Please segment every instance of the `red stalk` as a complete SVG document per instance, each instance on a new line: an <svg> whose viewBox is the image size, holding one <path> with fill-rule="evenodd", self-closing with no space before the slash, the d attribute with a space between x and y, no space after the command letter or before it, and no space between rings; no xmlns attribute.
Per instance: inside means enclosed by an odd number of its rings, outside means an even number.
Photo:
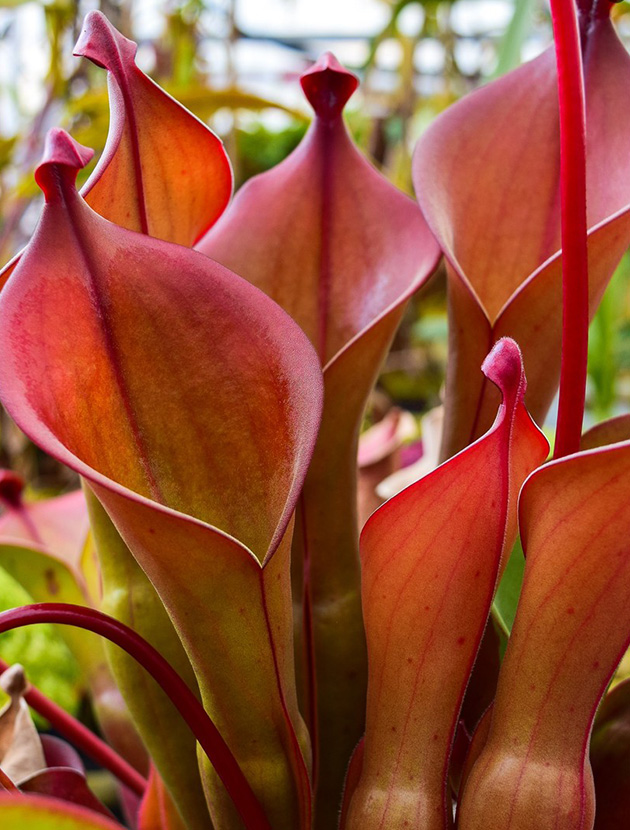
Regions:
<svg viewBox="0 0 630 830"><path fill-rule="evenodd" d="M588 281L586 191L586 140L584 84L578 18L574 0L550 0L557 61L560 126L560 170L562 219L561 223L563 287L562 357L558 419L554 457L559 458L579 450L584 408L587 365L588 321Z"/></svg>
<svg viewBox="0 0 630 830"><path fill-rule="evenodd" d="M64 710L35 688L29 685L29 691L23 696L29 706L48 721L54 728L88 756L103 767L111 772L119 781L141 798L148 784L147 780L107 744ZM10 666L0 659L0 673L4 672Z"/></svg>
<svg viewBox="0 0 630 830"><path fill-rule="evenodd" d="M30 624L49 623L72 625L90 631L106 638L123 649L139 663L161 686L188 725L206 754L230 796L247 830L271 830L271 826L241 769L215 725L199 701L186 684L161 654L134 631L116 620L94 609L62 603L41 603L10 610L0 613L0 634Z"/></svg>

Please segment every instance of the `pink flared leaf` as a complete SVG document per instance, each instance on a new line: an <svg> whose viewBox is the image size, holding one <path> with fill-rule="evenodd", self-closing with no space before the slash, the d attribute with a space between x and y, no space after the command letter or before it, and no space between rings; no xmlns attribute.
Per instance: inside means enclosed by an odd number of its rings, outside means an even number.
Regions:
<svg viewBox="0 0 630 830"><path fill-rule="evenodd" d="M491 422L497 400L490 389L478 380L473 369L482 354L501 336L513 336L521 346L530 383L526 404L537 421L544 417L557 387L560 365L560 267L557 255L560 244L559 148L557 85L554 51L552 47L536 59L463 99L438 118L419 141L414 160L414 180L422 208L448 259L451 361L447 383L447 412L442 456L449 457L483 432ZM590 310L592 316L605 286L630 239L630 159L623 149L630 123L630 59L608 20L609 3L600 3L595 15L581 18L586 97ZM602 259L596 249L600 242L606 253Z"/></svg>
<svg viewBox="0 0 630 830"><path fill-rule="evenodd" d="M67 803L76 804L93 812L114 819L112 811L108 810L89 788L85 775L74 769L61 767L46 769L35 774L20 783L20 792L30 793L53 797Z"/></svg>
<svg viewBox="0 0 630 830"><path fill-rule="evenodd" d="M547 457L548 443L531 420L523 404L525 381L520 353L514 341L500 340L482 366L485 374L501 391L504 400L492 430L470 447L388 501L368 521L360 537L363 572L362 591L370 670L363 768L351 802L346 827L351 830L406 826L440 830L453 826L448 793L449 762L463 696L484 631L502 561L511 548L516 532L516 499L524 478Z"/></svg>
<svg viewBox="0 0 630 830"><path fill-rule="evenodd" d="M220 216L229 202L232 190L232 175L229 160L221 142L215 134L146 76L135 64L136 44L121 35L100 11L92 11L86 16L81 34L75 48L75 55L83 56L109 71L110 129L104 153L83 191L86 201L98 213L123 227L143 232L164 240L192 246Z"/></svg>
<svg viewBox="0 0 630 830"><path fill-rule="evenodd" d="M0 471L0 498L7 509L0 518L0 562L37 601L58 600L97 605L100 592L97 564L90 555L88 548L89 522L83 493L79 490L58 497L32 502L23 500L15 476L7 471ZM12 556L8 549L20 549L23 553ZM12 497L8 491L9 486L15 490Z"/></svg>
<svg viewBox="0 0 630 830"><path fill-rule="evenodd" d="M314 741L316 776L319 797L318 826L326 830L337 821L343 779L350 755L363 733L366 667L360 603L356 507L356 462L359 422L370 389L401 316L404 303L435 269L440 252L416 204L393 187L362 157L347 133L341 110L357 86L356 78L327 53L302 77L302 87L315 112L314 122L296 151L276 168L247 182L230 207L197 248L235 271L274 298L300 325L317 349L326 379L324 418L314 459L299 507L294 559L305 562L305 579L296 579L295 593L305 593L300 613L304 628L304 703ZM326 754L326 764L318 765L319 745Z"/></svg>
<svg viewBox="0 0 630 830"><path fill-rule="evenodd" d="M281 542L291 518L317 436L322 396L321 372L311 345L291 319L262 293L221 266L191 250L127 231L102 219L85 204L72 185L83 153L63 131L52 131L38 177L47 201L38 230L0 300L2 365L0 379L3 401L16 421L41 446L84 476L162 598L195 668L202 696L268 811L270 821L299 828L309 823L309 787L304 758L308 741L297 709L291 640L288 544ZM218 782L210 780L212 810L232 809Z"/></svg>
<svg viewBox="0 0 630 830"><path fill-rule="evenodd" d="M526 563L520 600L502 668L486 743L468 778L458 821L459 830L485 830L490 827L518 830L534 827L544 830L591 830L595 811L593 777L588 758L589 739L596 708L630 639L630 516L627 509L627 495L630 484L630 444L622 443L565 457L535 471L526 482L520 498L520 524Z"/></svg>
<svg viewBox="0 0 630 830"><path fill-rule="evenodd" d="M100 11L92 11L86 16L81 34L75 48L75 55L86 57L109 72L110 126L103 154L82 191L89 205L104 217L128 229L139 231L164 240L191 246L210 228L226 208L232 194L233 182L230 162L220 139L206 126L144 74L135 63L137 45L117 31ZM17 266L22 254L18 254L0 272L0 289L4 286Z"/></svg>

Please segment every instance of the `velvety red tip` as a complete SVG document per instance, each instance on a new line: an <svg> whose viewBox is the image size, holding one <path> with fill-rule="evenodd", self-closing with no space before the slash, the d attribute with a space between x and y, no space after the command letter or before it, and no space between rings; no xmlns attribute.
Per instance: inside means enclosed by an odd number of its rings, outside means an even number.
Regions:
<svg viewBox="0 0 630 830"><path fill-rule="evenodd" d="M501 391L506 405L517 400L522 400L526 387L526 380L522 356L520 349L516 342L510 338L505 337L497 341L483 363L481 368L486 377L494 383Z"/></svg>
<svg viewBox="0 0 630 830"><path fill-rule="evenodd" d="M82 146L77 142L66 132L59 128L53 128L47 133L44 152L42 160L35 172L35 180L44 193L47 201L51 201L58 192L60 184L74 185L78 171L87 165L94 153L92 149Z"/></svg>
<svg viewBox="0 0 630 830"><path fill-rule="evenodd" d="M73 55L88 58L96 64L110 71L114 72L121 62L133 64L137 50L137 44L123 36L109 21L102 12L94 10L88 13L85 18L82 30L74 49Z"/></svg>
<svg viewBox="0 0 630 830"><path fill-rule="evenodd" d="M304 92L316 115L326 120L332 120L340 117L345 105L360 83L355 75L343 67L331 53L327 52L301 76L300 81Z"/></svg>
<svg viewBox="0 0 630 830"><path fill-rule="evenodd" d="M25 483L23 478L15 472L1 468L0 473L0 501L12 507L18 507L21 503L21 497L24 489Z"/></svg>

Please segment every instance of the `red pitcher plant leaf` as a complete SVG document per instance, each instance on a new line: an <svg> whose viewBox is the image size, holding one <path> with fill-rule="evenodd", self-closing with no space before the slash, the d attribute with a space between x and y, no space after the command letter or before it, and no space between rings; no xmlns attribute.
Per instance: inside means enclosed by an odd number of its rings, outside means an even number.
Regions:
<svg viewBox="0 0 630 830"><path fill-rule="evenodd" d="M4 830L125 830L119 823L82 806L71 804L49 796L29 794L16 796L0 793L0 822Z"/></svg>
<svg viewBox="0 0 630 830"><path fill-rule="evenodd" d="M525 830L535 826L541 830L591 830L595 811L593 777L588 755L590 733L597 706L630 639L630 515L626 507L630 481L630 444L622 443L569 456L534 471L523 487L519 508L521 532L526 562L520 601L501 671L486 743L466 782L458 823L459 830L482 830L497 826L505 830Z"/></svg>
<svg viewBox="0 0 630 830"><path fill-rule="evenodd" d="M4 358L0 373L3 402L18 424L47 451L83 475L164 602L193 664L203 699L274 825L308 828L310 820L307 734L297 708L292 643L289 538L285 537L316 439L322 400L321 373L315 352L296 324L263 293L204 256L186 248L127 231L102 219L85 204L74 188L75 175L90 154L61 131L52 131L37 177L47 200L37 232L0 299L0 345ZM234 808L216 777L204 770L212 815L228 816Z"/></svg>
<svg viewBox="0 0 630 830"><path fill-rule="evenodd" d="M198 245L198 249L231 268L270 295L300 324L318 351L326 383L323 424L300 504L294 556L304 563L303 592L305 703L314 743L316 785L318 792L318 827L328 830L336 821L347 762L362 733L366 669L364 636L360 615L358 540L355 497L357 444L360 419L369 391L402 314L404 302L432 273L440 253L414 203L388 183L358 152L344 126L342 110L359 82L328 53L302 76L302 86L316 116L303 142L290 157L274 169L247 182L218 223ZM326 760L321 766L317 761L320 746Z"/></svg>
<svg viewBox="0 0 630 830"><path fill-rule="evenodd" d="M3 547L12 545L38 551L42 556L41 561L54 560L69 572L85 603L96 605L100 600L100 576L98 570L98 562L89 543L89 524L85 500L81 491L76 491L53 498L30 501L23 498L24 482L21 477L9 470L0 470L0 503L6 511L0 517L0 542ZM63 589L56 584L57 577L54 571L47 575L49 599L66 599L57 595ZM15 578L34 596L32 591L34 579L29 579L29 568L35 563L34 559ZM11 571L11 566L3 560L1 565Z"/></svg>
<svg viewBox="0 0 630 830"><path fill-rule="evenodd" d="M584 450L593 449L611 444L630 440L630 415L625 414L600 422L583 433L581 438L580 449Z"/></svg>
<svg viewBox="0 0 630 830"><path fill-rule="evenodd" d="M370 518L361 534L362 590L370 669L363 765L360 779L350 803L346 830L413 827L428 830L443 830L453 826L448 783L449 762L464 692L484 632L501 563L516 535L516 498L523 480L547 455L549 445L522 405L526 384L520 353L513 340L500 340L482 366L484 374L501 389L503 402L492 430L467 449L391 499Z"/></svg>
<svg viewBox="0 0 630 830"><path fill-rule="evenodd" d="M191 247L212 225L225 209L231 197L233 184L230 162L220 139L205 125L152 81L135 64L137 45L119 33L100 11L92 11L86 16L81 34L75 48L75 55L85 57L108 71L110 102L110 127L104 151L94 171L81 191L88 204L101 215L123 227ZM20 260L17 256L0 273L0 288L4 285Z"/></svg>
<svg viewBox="0 0 630 830"><path fill-rule="evenodd" d="M197 754L195 738L162 689L126 652L105 642L104 647L118 687L126 702L134 722L180 811L191 828L202 828L208 821L203 790L196 762ZM197 681L189 659L157 592L119 535L106 512L90 489L85 486L85 495L91 522L100 557L104 594L100 609L131 627L159 650L194 692L199 694ZM155 723L168 724L168 730L156 730Z"/></svg>
<svg viewBox="0 0 630 830"><path fill-rule="evenodd" d="M489 347L500 336L513 336L521 347L529 382L526 402L533 417L541 423L555 394L560 372L561 310L560 216L558 99L555 56L553 46L536 59L470 95L447 110L422 136L414 157L414 179L423 210L447 257L450 319L450 350L443 457L448 457L485 431L496 409L496 392L473 371ZM589 307L592 317L607 282L630 239L630 159L624 149L630 122L630 59L609 21L609 3L598 2L582 10L582 52L586 98L588 223Z"/></svg>
<svg viewBox="0 0 630 830"><path fill-rule="evenodd" d="M53 498L33 502L22 499L23 481L11 471L0 471L0 499L7 510L0 518L0 564L37 602L58 601L101 607L101 575L90 532L85 497L80 490ZM109 669L102 643L92 635L77 629L64 627L60 632L79 664L89 685L94 708L101 728L114 747L138 769L145 770L147 766L147 754L136 732L124 702Z"/></svg>
<svg viewBox="0 0 630 830"><path fill-rule="evenodd" d="M220 139L206 126L147 77L135 64L136 44L121 35L100 11L92 11L86 17L74 54L85 57L109 71L110 129L105 150L83 191L86 201L98 213L123 227L143 232L164 240L192 246L218 218L227 206L232 192L232 175L230 163Z"/></svg>
<svg viewBox="0 0 630 830"><path fill-rule="evenodd" d="M175 808L165 787L154 767L152 766L149 777L149 783L140 807L138 819L138 830L187 830L178 812Z"/></svg>

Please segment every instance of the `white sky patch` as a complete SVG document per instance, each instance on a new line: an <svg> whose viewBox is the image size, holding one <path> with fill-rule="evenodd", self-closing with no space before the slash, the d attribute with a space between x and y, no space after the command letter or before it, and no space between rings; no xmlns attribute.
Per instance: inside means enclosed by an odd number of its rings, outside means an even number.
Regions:
<svg viewBox="0 0 630 830"><path fill-rule="evenodd" d="M303 36L311 34L372 36L385 26L390 12L384 3L371 0L298 0L240 0L237 7L237 22L246 31L258 34L282 35L290 33L294 36Z"/></svg>
<svg viewBox="0 0 630 830"><path fill-rule="evenodd" d="M417 46L414 53L414 65L417 71L422 75L434 75L442 72L445 64L445 49L442 43L432 38L428 38L421 41Z"/></svg>
<svg viewBox="0 0 630 830"><path fill-rule="evenodd" d="M508 0L459 0L452 6L451 19L452 25L457 34L464 36L478 36L493 31L503 31L509 23L513 14L513 4Z"/></svg>
<svg viewBox="0 0 630 830"><path fill-rule="evenodd" d="M376 61L379 68L384 70L395 71L399 68L403 58L403 47L399 40L391 38L385 40L379 44L376 54Z"/></svg>
<svg viewBox="0 0 630 830"><path fill-rule="evenodd" d="M420 33L424 24L425 15L422 6L418 3L412 3L403 8L397 19L397 26L400 33L406 36L414 37Z"/></svg>

